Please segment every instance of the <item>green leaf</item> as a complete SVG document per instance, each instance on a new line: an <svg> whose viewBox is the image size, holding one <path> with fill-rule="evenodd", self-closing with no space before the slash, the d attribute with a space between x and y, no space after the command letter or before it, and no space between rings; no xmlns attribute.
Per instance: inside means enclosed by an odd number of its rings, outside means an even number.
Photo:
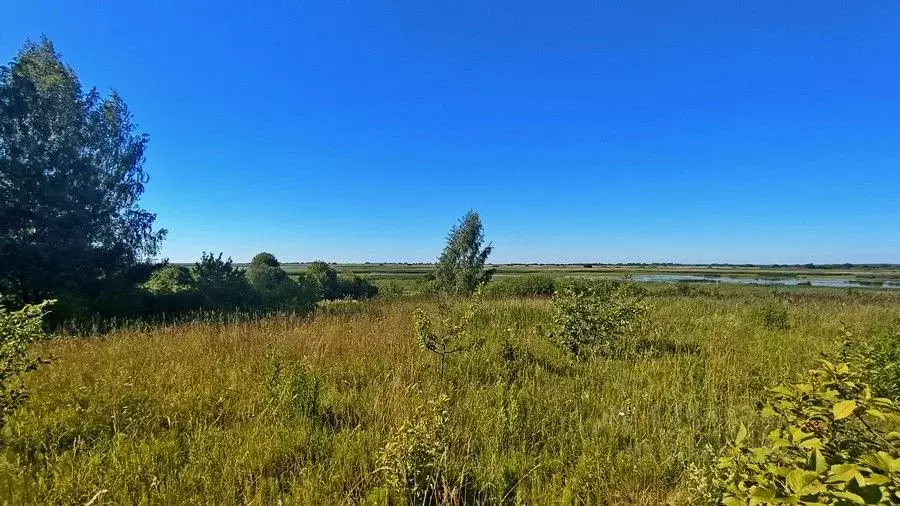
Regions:
<svg viewBox="0 0 900 506"><path fill-rule="evenodd" d="M828 466L828 465L824 457L818 449L811 452L808 462L808 469L814 471L818 474L824 473Z"/></svg>
<svg viewBox="0 0 900 506"><path fill-rule="evenodd" d="M791 490L795 493L799 494L811 483L815 482L817 478L817 473L800 469L794 469L787 474L786 481Z"/></svg>
<svg viewBox="0 0 900 506"><path fill-rule="evenodd" d="M834 466L831 471L833 473L825 480L830 483L841 482L847 482L856 477L860 474L858 466L851 464L841 464L843 465Z"/></svg>
<svg viewBox="0 0 900 506"><path fill-rule="evenodd" d="M881 504L882 496L882 492L879 486L875 485L858 486L856 482L852 482L848 488L849 492L857 495L862 498L865 504Z"/></svg>
<svg viewBox="0 0 900 506"><path fill-rule="evenodd" d="M873 408L869 408L866 412L868 415L878 419L882 421L886 420L885 414L879 410Z"/></svg>
<svg viewBox="0 0 900 506"><path fill-rule="evenodd" d="M840 420L846 418L851 415L857 406L856 401L852 400L847 400L836 403L833 407L833 414L835 420Z"/></svg>
<svg viewBox="0 0 900 506"><path fill-rule="evenodd" d="M866 482L871 485L882 485L890 482L890 479L886 476L876 473L872 473L866 478Z"/></svg>
<svg viewBox="0 0 900 506"><path fill-rule="evenodd" d="M750 489L750 497L764 501L769 501L775 498L776 494L774 490L767 487L755 486Z"/></svg>
<svg viewBox="0 0 900 506"><path fill-rule="evenodd" d="M747 429L745 425L741 423L737 434L735 440L735 445L739 445L746 439L747 435Z"/></svg>
<svg viewBox="0 0 900 506"><path fill-rule="evenodd" d="M820 449L824 446L819 438L812 438L805 440L798 445L801 447L807 449Z"/></svg>
<svg viewBox="0 0 900 506"><path fill-rule="evenodd" d="M850 492L842 491L836 491L831 493L836 497L842 498L847 500L855 504L866 504L865 499L858 495Z"/></svg>

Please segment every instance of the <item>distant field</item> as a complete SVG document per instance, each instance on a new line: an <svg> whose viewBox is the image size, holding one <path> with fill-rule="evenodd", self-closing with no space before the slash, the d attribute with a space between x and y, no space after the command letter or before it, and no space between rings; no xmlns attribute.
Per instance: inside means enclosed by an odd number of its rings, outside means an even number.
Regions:
<svg viewBox="0 0 900 506"><path fill-rule="evenodd" d="M651 274L695 275L710 277L724 277L770 279L792 278L800 280L825 278L850 280L874 283L900 282L900 265L831 266L811 268L807 266L732 266L710 265L623 265L583 264L551 265L543 264L505 264L491 266L497 269L497 277L528 274L545 274L553 276L615 276ZM366 263L364 264L334 264L335 269L342 272L351 272L375 279L412 279L424 277L434 269L432 264ZM306 264L296 263L285 263L282 267L291 274L305 269Z"/></svg>

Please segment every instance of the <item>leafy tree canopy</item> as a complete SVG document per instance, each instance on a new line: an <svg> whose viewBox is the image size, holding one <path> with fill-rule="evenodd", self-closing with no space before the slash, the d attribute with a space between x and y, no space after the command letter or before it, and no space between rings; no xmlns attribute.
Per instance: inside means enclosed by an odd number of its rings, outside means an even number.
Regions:
<svg viewBox="0 0 900 506"><path fill-rule="evenodd" d="M149 137L137 133L126 104L115 91L103 98L94 88L85 92L72 68L64 63L50 41L45 38L38 43L28 42L8 65L0 67L0 290L16 295L24 302L35 302L60 293L83 293L105 280L119 278L135 266L154 257L166 230L153 230L156 215L139 207L139 201L148 179L142 167Z"/></svg>
<svg viewBox="0 0 900 506"><path fill-rule="evenodd" d="M434 275L438 288L446 292L454 294L472 294L479 285L489 281L495 269L485 269L485 263L492 250L492 245L482 246L485 241L482 222L477 212L469 210L451 230L447 237L446 245L437 263Z"/></svg>
<svg viewBox="0 0 900 506"><path fill-rule="evenodd" d="M323 261L314 261L308 266L307 271L311 276L317 280L322 290L322 294L325 299L334 299L341 298L341 288L337 273L330 265Z"/></svg>
<svg viewBox="0 0 900 506"><path fill-rule="evenodd" d="M195 282L189 269L183 266L173 265L166 265L152 273L148 281L143 284L143 287L152 293L175 293L182 292L194 289Z"/></svg>
<svg viewBox="0 0 900 506"><path fill-rule="evenodd" d="M193 268L193 274L198 288L203 298L203 308L230 309L248 305L251 294L251 288L243 272L234 265L232 259L222 260L222 252L218 256L204 252L200 260Z"/></svg>
<svg viewBox="0 0 900 506"><path fill-rule="evenodd" d="M262 265L273 267L280 267L280 263L273 254L266 252L261 252L253 257L250 263L251 266Z"/></svg>

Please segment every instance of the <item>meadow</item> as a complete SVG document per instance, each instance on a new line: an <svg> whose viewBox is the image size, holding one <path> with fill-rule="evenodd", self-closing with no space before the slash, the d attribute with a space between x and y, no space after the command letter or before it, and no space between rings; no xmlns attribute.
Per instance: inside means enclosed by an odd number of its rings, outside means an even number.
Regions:
<svg viewBox="0 0 900 506"><path fill-rule="evenodd" d="M53 360L26 378L32 397L8 421L0 454L0 500L7 504L229 504L284 504L396 503L397 468L403 467L437 482L443 503L540 504L688 504L693 486L692 471L707 464L743 422L750 428L751 438L760 439L768 423L757 412L765 387L790 380L815 364L822 353L836 353L847 330L862 339L890 325L900 316L900 294L886 290L790 289L744 286L648 286L649 324L641 331L641 350L626 356L573 360L546 338L550 301L545 298L494 297L484 301L472 324L484 346L451 356L443 376L436 356L419 348L411 318L415 307L434 310L435 298L398 294L373 300L324 302L310 315L279 314L258 318L225 317L164 325L133 324L103 335L54 339L37 350ZM773 303L786 310L786 325L769 325L764 315ZM436 500L411 494L404 503Z"/></svg>

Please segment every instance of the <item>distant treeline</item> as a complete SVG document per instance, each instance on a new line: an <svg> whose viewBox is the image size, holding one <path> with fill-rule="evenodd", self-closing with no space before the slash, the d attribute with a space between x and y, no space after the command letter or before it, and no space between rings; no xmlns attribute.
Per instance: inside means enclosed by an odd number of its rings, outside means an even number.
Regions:
<svg viewBox="0 0 900 506"><path fill-rule="evenodd" d="M221 254L204 253L199 261L191 266L160 263L143 280L97 297L87 297L76 294L65 294L59 299L57 311L60 318L77 322L97 318L141 318L158 316L175 317L185 314L206 311L234 311L257 312L281 311L304 312L312 309L318 301L328 299L363 299L377 296L378 288L369 281L351 273L338 274L328 263L318 261L310 263L308 268L291 278L274 255L264 252L255 256L246 267L239 267Z"/></svg>

